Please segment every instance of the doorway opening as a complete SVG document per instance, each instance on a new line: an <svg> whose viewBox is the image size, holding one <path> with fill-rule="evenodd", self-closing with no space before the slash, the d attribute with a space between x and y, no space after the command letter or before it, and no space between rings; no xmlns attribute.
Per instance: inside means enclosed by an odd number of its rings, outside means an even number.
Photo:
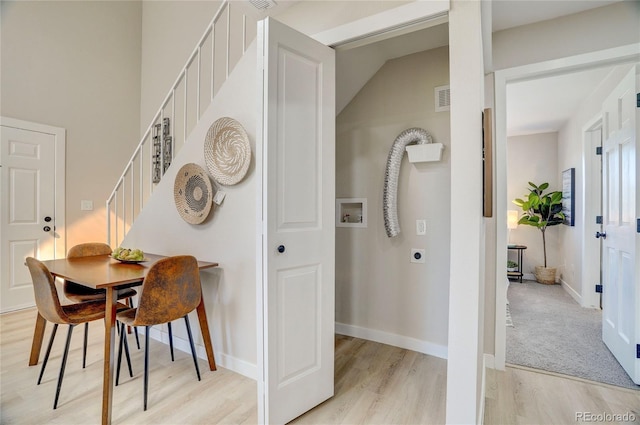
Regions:
<svg viewBox="0 0 640 425"><path fill-rule="evenodd" d="M337 64L336 173L336 197L346 199L365 199L368 205L363 221L367 226L342 225L336 228L336 332L344 335L371 340L445 358L447 341L450 219L450 123L448 111L437 112L435 102L436 88L449 84L448 27L446 23L353 49L337 51ZM430 132L434 143L444 143L441 161L410 163L405 155L401 161L397 201L400 234L390 239L385 232L383 204L385 170L390 150L397 136L407 129L418 127ZM352 91L352 97L341 101L340 96L342 84L358 84L359 88ZM412 255L413 249L420 253L422 262L417 262ZM417 223L425 223L420 230Z"/></svg>
<svg viewBox="0 0 640 425"><path fill-rule="evenodd" d="M594 236L600 227L595 218L601 215L601 179L599 159L594 148L600 144L602 121L599 115L607 87L612 85L617 75L614 66L621 63L620 52L611 52L612 59L602 62L594 62L580 58L572 58L563 66L547 63L496 73L496 108L500 116L496 118L497 150L502 150L508 168L503 184L505 210L516 209L511 200L526 194L526 180L539 184L548 179L552 190L562 190L561 170L575 167L578 171L576 181L576 228L562 225L550 230L556 232L555 253L548 258L555 258L558 269L557 284L552 288L535 282L531 269L543 260L528 248L525 255L524 285L511 281L505 294L513 326L506 326L505 361L536 368L632 388L637 388L602 342L602 315L600 311L600 295L594 291L600 282L600 243ZM588 92L567 121L558 128L543 128L543 132L524 135L510 133L510 114L518 115L521 105L514 104L510 91L518 94L515 98L531 98L518 91L528 85L530 90L534 86L543 97L547 92L541 92L541 85L549 81L557 83L567 77L573 85L589 73L598 78L594 84L587 84ZM586 340L588 332L574 328L566 329L572 336L579 335L585 337L564 350L553 339L551 334L557 332L569 315L568 306L575 307L578 313L590 313L596 320L592 326L596 339ZM541 237L535 228L520 226L509 233L509 243L542 247ZM602 355L612 361L610 367L603 367L607 362L600 359L581 364L580 355L600 349ZM541 149L555 154L548 173L535 174L548 164L541 165L545 158L536 156ZM564 297L565 306L560 308L559 313L553 313L553 305L560 297ZM550 110L554 103L553 98L546 98L543 105ZM565 94L572 90L567 83L558 92ZM496 326L496 343L498 348L501 330ZM525 151L529 165L538 165L529 169L522 156ZM517 178L523 167L530 175ZM567 361L562 366L559 358L569 353ZM521 338L528 331L532 331L525 344ZM543 330L545 321L551 321L549 329ZM578 319L579 325L583 325L587 319ZM499 106L503 100L505 109L500 111ZM539 311L534 300L539 296ZM527 236L530 232L531 241L523 241ZM535 109L528 114L537 115ZM570 340L559 336L560 341ZM496 349L496 361L500 355ZM534 337L541 338L537 344ZM550 238L547 231L547 245Z"/></svg>

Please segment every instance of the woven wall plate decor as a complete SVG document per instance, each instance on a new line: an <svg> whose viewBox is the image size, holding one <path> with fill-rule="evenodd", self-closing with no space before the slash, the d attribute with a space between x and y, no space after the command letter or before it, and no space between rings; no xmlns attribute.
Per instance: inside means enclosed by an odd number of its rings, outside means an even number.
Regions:
<svg viewBox="0 0 640 425"><path fill-rule="evenodd" d="M199 224L203 222L209 214L213 204L212 200L213 196L212 184L205 170L197 164L189 163L181 167L176 176L174 186L174 199L177 210L181 217L187 222L191 224Z"/></svg>
<svg viewBox="0 0 640 425"><path fill-rule="evenodd" d="M207 133L204 144L204 150L205 162L208 170L215 181L222 185L234 185L238 183L243 179L247 172L251 161L251 150L247 133L239 122L229 117L224 117L217 120L212 124Z"/></svg>

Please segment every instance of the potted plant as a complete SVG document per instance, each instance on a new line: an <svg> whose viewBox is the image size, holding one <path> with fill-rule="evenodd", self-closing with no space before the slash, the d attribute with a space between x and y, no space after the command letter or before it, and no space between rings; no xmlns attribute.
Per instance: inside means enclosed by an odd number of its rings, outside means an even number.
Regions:
<svg viewBox="0 0 640 425"><path fill-rule="evenodd" d="M548 227L557 225L562 223L565 217L562 211L562 191L555 191L543 192L549 188L549 183L543 183L539 185L529 182L529 192L524 199L517 198L512 202L521 208L524 213L517 223L536 227L541 231L543 246L543 250L544 266L536 266L535 276L538 282L548 284L555 284L556 267L547 267L546 240L545 233Z"/></svg>
<svg viewBox="0 0 640 425"><path fill-rule="evenodd" d="M510 272L514 272L518 271L518 263L514 261L510 260L508 260L507 263L507 271Z"/></svg>

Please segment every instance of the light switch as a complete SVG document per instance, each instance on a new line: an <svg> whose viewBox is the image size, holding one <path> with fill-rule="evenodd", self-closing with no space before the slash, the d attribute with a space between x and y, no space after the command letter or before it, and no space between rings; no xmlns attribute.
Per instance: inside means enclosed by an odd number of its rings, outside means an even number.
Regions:
<svg viewBox="0 0 640 425"><path fill-rule="evenodd" d="M417 221L416 219L416 235L425 235L426 233L426 220L422 219L418 219Z"/></svg>
<svg viewBox="0 0 640 425"><path fill-rule="evenodd" d="M93 201L89 200L82 200L81 203L81 210L84 211L89 211L93 210Z"/></svg>

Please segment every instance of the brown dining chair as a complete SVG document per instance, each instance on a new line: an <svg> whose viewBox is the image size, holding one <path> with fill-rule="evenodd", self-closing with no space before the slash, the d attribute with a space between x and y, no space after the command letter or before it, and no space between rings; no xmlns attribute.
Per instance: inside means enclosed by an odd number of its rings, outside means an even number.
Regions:
<svg viewBox="0 0 640 425"><path fill-rule="evenodd" d="M74 282L65 280L63 286L63 292L66 298L75 302L98 301L104 301L106 297L106 291L103 289L98 289L90 288ZM67 253L67 258L74 258L101 255L110 255L112 251L111 247L104 243L94 242L84 243L73 246ZM126 288L117 290L117 299L120 300L126 299L130 307L133 307L132 299L137 293L135 289L129 288ZM86 350L88 335L88 322L85 323L83 361L83 368L85 367L86 361ZM136 340L139 348L139 342L136 330Z"/></svg>
<svg viewBox="0 0 640 425"><path fill-rule="evenodd" d="M144 280L139 299L138 307L118 312L117 317L121 324L120 339L116 377L116 385L118 385L123 345L127 351L127 341L124 329L125 325L134 326L145 326L145 354L144 377L144 410L147 411L147 402L149 366L149 342L150 326L167 323L180 318L184 318L198 380L200 381L200 374L188 314L197 308L201 300L201 284L197 260L193 256L184 255L163 258L151 266Z"/></svg>
<svg viewBox="0 0 640 425"><path fill-rule="evenodd" d="M46 266L38 260L30 256L26 260L32 279L36 304L39 314L46 320L54 324L37 383L40 384L46 367L57 330L58 324L67 324L69 327L64 351L61 363L53 409L57 408L63 378L73 329L76 325L105 318L105 300L99 301L89 301L67 305L61 305L53 277ZM116 309L120 310L129 308L125 304L118 303ZM130 376L132 372L129 357L128 357Z"/></svg>

